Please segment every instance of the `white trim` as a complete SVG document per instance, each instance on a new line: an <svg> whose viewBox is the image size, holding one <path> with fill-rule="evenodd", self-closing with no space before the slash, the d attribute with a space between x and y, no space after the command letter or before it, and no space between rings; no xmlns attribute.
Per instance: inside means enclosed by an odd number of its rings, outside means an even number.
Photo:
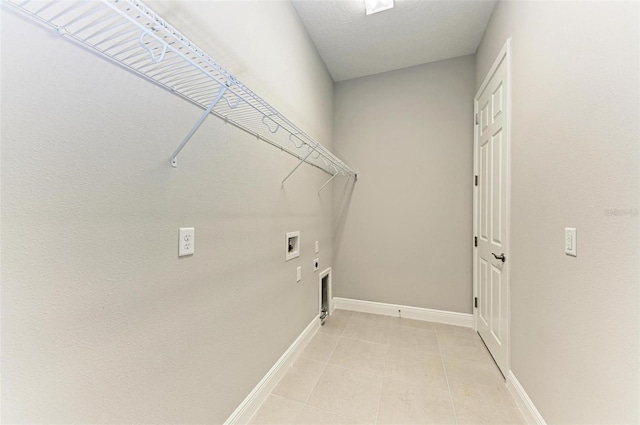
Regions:
<svg viewBox="0 0 640 425"><path fill-rule="evenodd" d="M287 232L285 240L285 261L288 261L292 259L300 256L300 231L293 232ZM295 241L294 250L291 252L289 252L289 238L296 238Z"/></svg>
<svg viewBox="0 0 640 425"><path fill-rule="evenodd" d="M478 148L478 128L480 124L479 120L478 93L474 98L474 123L473 141L474 145L473 162L473 176L474 180L473 193L472 229L474 241L475 241L478 236L477 210L478 206L478 187L475 183L475 179L478 174L478 156L477 152ZM477 308L475 302L476 297L478 297L477 280L477 246L474 245L472 252L472 296L473 326L474 330L478 331L477 320Z"/></svg>
<svg viewBox="0 0 640 425"><path fill-rule="evenodd" d="M507 312L506 310L507 318L506 342L507 350L507 370L511 373L511 300L510 296L511 278L511 273L513 261L511 246L511 190L512 172L511 168L512 118L512 63L511 38L507 38L504 48L505 54L507 77L507 97L506 102L507 120L506 136L507 134L506 149L507 161L506 204L506 218L505 216L507 240L506 253L511 259L507 273L508 280L507 289Z"/></svg>
<svg viewBox="0 0 640 425"><path fill-rule="evenodd" d="M329 267L323 271L319 275L319 307L318 314L320 315L322 312L322 281L325 276L328 276L328 290L327 294L328 298L329 311L328 314L331 315L333 314L334 306L332 295L332 282L331 267Z"/></svg>
<svg viewBox="0 0 640 425"><path fill-rule="evenodd" d="M516 378L512 371L509 371L507 381L507 387L524 416L529 425L546 425L546 422L529 397L524 389Z"/></svg>
<svg viewBox="0 0 640 425"><path fill-rule="evenodd" d="M506 215L505 219L507 236L504 252L508 259L507 274L508 282L506 290L507 294L506 312L507 316L506 342L507 352L506 368L504 372L510 372L511 358L510 340L511 318L510 286L511 280L511 266L513 258L511 254L511 165L511 128L512 114L511 59L511 38L508 38L495 60L480 87L474 97L474 120L478 110L478 99L484 91L502 62L506 60L506 71L507 93L506 106L507 118L505 127L507 164L506 199ZM477 247L473 247L473 298L478 297L477 278ZM473 236L478 236L477 219L477 196L478 186L474 185L473 198ZM474 176L478 174L478 129L480 124L474 126ZM473 311L473 327L477 332L478 311L474 306Z"/></svg>
<svg viewBox="0 0 640 425"><path fill-rule="evenodd" d="M502 61L503 57L507 56L507 59L510 59L511 47L511 38L508 38L500 51L482 83L475 96L474 99L478 99L481 94L486 88L486 87Z"/></svg>
<svg viewBox="0 0 640 425"><path fill-rule="evenodd" d="M448 324L469 327L473 327L473 315L471 314L445 311L416 307L367 301L341 298L333 298L334 308L362 312L398 317L398 310L401 310L401 316L404 318Z"/></svg>
<svg viewBox="0 0 640 425"><path fill-rule="evenodd" d="M318 330L320 326L319 319L316 316L312 321L303 331L256 386L230 416L223 425L244 424L248 423L250 419L292 364Z"/></svg>

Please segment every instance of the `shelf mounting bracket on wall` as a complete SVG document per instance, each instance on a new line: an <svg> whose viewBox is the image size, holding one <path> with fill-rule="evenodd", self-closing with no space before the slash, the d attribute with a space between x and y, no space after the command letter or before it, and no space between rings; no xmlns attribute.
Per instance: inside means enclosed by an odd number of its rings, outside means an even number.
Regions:
<svg viewBox="0 0 640 425"><path fill-rule="evenodd" d="M316 147L314 147L314 148L310 150L308 154L302 159L300 161L289 174L285 177L281 183L281 188L284 188L284 184L289 177L307 160L316 149Z"/></svg>
<svg viewBox="0 0 640 425"><path fill-rule="evenodd" d="M318 193L318 196L322 190L341 172L336 170L336 173L326 182L320 188L317 193Z"/></svg>
<svg viewBox="0 0 640 425"><path fill-rule="evenodd" d="M221 86L217 95L186 136L171 157L171 166L175 168L177 167L177 157L181 151L189 141L205 120L219 101L224 95L227 90L227 86Z"/></svg>

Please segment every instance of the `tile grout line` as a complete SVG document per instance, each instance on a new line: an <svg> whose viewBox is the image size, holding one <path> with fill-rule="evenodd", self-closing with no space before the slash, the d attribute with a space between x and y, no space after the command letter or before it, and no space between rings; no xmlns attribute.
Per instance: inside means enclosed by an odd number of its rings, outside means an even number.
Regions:
<svg viewBox="0 0 640 425"><path fill-rule="evenodd" d="M440 346L440 340L439 342L437 327L436 328L436 339L440 356L440 358L443 369L448 390L455 423L457 424L459 423L456 412L455 405L453 402L453 397L450 384L447 370L445 365L444 360Z"/></svg>
<svg viewBox="0 0 640 425"><path fill-rule="evenodd" d="M383 368L383 372L381 376L371 372L354 369L347 367L339 365L333 365L333 366L373 376L381 378L384 384L384 366L386 366L386 357L388 352L389 342L390 336L388 331L386 337L386 342L383 344L375 342L344 336L347 326L353 321L354 323L358 321L356 318L355 321L353 312L349 318L340 338L349 340L363 342L369 344L384 345L386 346L385 357L385 362ZM381 386L377 404L376 409L376 413L374 421L374 425L377 423L380 404L382 393L382 386ZM387 328L391 327L389 323L387 323ZM357 420L359 419L351 418L350 419ZM376 326L380 325L377 322ZM384 322L388 322L386 319Z"/></svg>
<svg viewBox="0 0 640 425"><path fill-rule="evenodd" d="M338 341L329 355L326 362L324 362L324 366L318 378L313 387L306 398L303 405L307 406L308 404L309 399L311 395L316 388L320 380L320 379L326 370L327 366L329 365L329 361L335 352L340 341L340 337L338 337Z"/></svg>
<svg viewBox="0 0 640 425"><path fill-rule="evenodd" d="M464 358L450 357L452 360L466 364L471 365L475 368L496 370L502 379L504 378L501 374L496 363L491 357L491 354L484 343L482 347L487 356L491 358L491 362L480 361ZM511 409L516 408L524 419L524 414L515 401L512 395L510 394L510 399L514 402L511 404L506 404L501 402L491 401L487 401L479 397L472 395L463 397L466 398L487 403L496 408L507 408ZM478 337L476 332L474 332L474 338L469 338L459 335L452 334L452 336L460 340L472 340ZM455 403L454 405L454 414L455 412ZM442 356L443 360L445 356Z"/></svg>
<svg viewBox="0 0 640 425"><path fill-rule="evenodd" d="M342 331L339 335L335 335L338 339L336 344L327 358L326 362L324 362L324 366L313 387L306 398L303 404L303 412L305 407L310 407L321 410L327 412L327 410L321 409L314 406L308 404L308 401L318 385L322 376L326 370L329 364L331 358L335 352L344 332L346 325ZM296 418L296 421L302 413L302 410ZM350 316L346 323L348 324L352 316ZM330 412L328 412L334 414L336 413ZM320 331L315 334L317 335ZM329 335L333 335L328 333L327 333Z"/></svg>
<svg viewBox="0 0 640 425"><path fill-rule="evenodd" d="M326 333L326 335L338 337L338 341L329 355L326 361L322 362L315 359L310 359L302 356L302 351L296 360L300 358L307 360L313 361L324 364L323 368L319 375L317 380L306 398L304 402L297 401L286 397L275 394L273 392L277 386L284 377L284 374L283 376L269 393L268 395L270 395L281 398L285 400L296 402L303 404L303 410L294 418L294 424L307 406L315 408L315 407L308 404L308 401L311 395L317 386L321 378L329 363L328 363L331 357L335 351L341 337L340 335ZM321 332L318 330L313 338L314 338ZM305 347L306 348L311 341L309 341ZM256 414L259 409L256 410ZM252 417L255 416L255 412Z"/></svg>
<svg viewBox="0 0 640 425"><path fill-rule="evenodd" d="M347 339L359 341L364 342L370 342L368 341L360 340L343 336L348 326L353 320L354 316L354 312L352 312L348 319L346 324L339 337L338 343L332 352L332 353L327 362L327 366L329 365L329 361L335 352L335 350L341 339ZM348 370L353 370L359 372L370 374L376 376L375 374L363 371L360 371L339 365L333 365L331 366L342 368ZM359 421L359 419L353 418L348 417L343 415L339 415L333 412L329 412L335 414L344 418L347 418L351 420Z"/></svg>
<svg viewBox="0 0 640 425"><path fill-rule="evenodd" d="M389 351L390 329L390 323L387 323L388 332L387 333L386 344L386 348L383 366L382 380L382 384L380 390L380 394L379 394L374 424L377 425L379 420L380 407L381 403L383 389L385 380L386 368L387 360Z"/></svg>

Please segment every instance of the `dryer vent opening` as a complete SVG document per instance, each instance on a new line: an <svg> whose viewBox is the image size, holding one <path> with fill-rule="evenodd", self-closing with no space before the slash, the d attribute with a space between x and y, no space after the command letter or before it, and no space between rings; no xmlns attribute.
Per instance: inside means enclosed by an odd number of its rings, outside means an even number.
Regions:
<svg viewBox="0 0 640 425"><path fill-rule="evenodd" d="M323 326L325 321L330 314L331 286L331 282L330 271L328 270L320 275L320 317L321 323Z"/></svg>

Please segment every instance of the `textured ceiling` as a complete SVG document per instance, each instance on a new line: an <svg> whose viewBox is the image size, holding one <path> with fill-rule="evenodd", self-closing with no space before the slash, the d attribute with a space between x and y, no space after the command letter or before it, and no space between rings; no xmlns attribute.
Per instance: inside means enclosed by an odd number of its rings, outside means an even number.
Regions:
<svg viewBox="0 0 640 425"><path fill-rule="evenodd" d="M434 1L428 0L395 0L395 8L366 16L363 0L292 0L293 4L335 81L340 81L464 55L475 53L496 2L492 0L463 1L457 0Z"/></svg>

